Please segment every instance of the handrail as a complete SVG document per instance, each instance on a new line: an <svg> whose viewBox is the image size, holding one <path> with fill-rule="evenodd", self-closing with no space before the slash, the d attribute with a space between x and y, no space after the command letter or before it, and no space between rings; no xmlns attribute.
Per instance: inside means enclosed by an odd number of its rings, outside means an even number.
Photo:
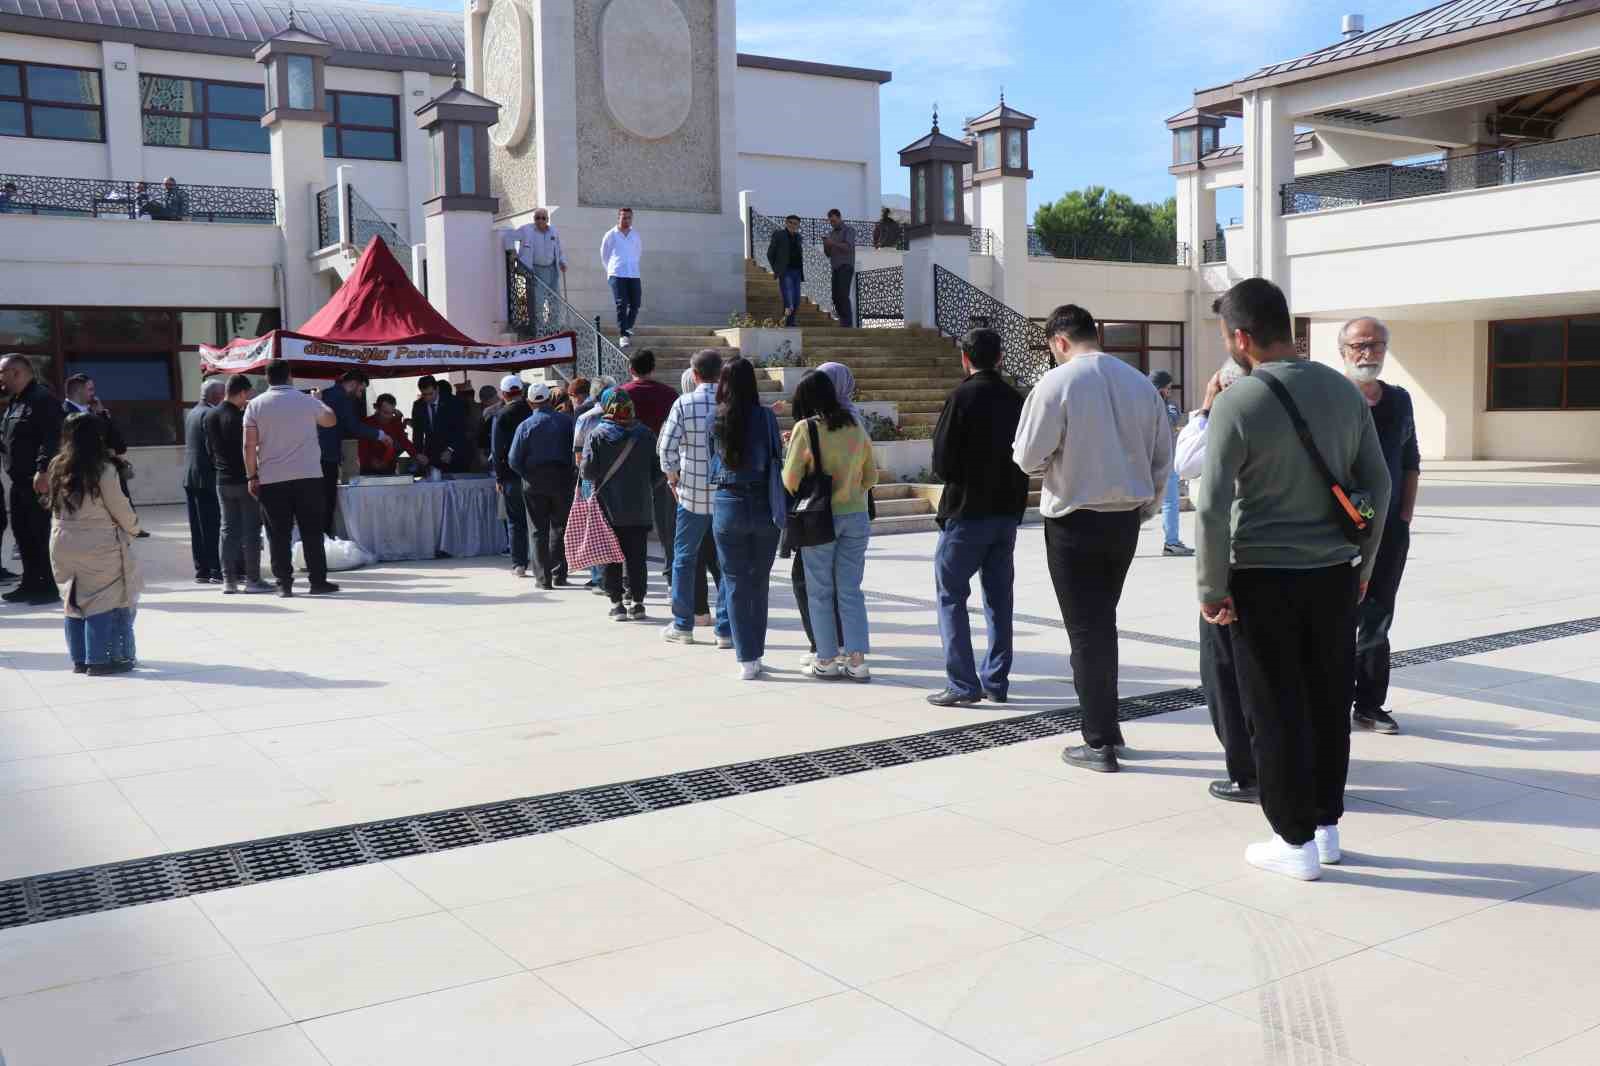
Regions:
<svg viewBox="0 0 1600 1066"><path fill-rule="evenodd" d="M974 328L989 328L1001 335L1004 354L1002 368L1023 388L1032 387L1053 364L1043 327L942 266L934 264L934 314L936 329L944 336L957 340Z"/></svg>
<svg viewBox="0 0 1600 1066"><path fill-rule="evenodd" d="M522 263L514 251L506 250L508 328L525 339L567 331L577 334L575 345L577 374L592 378L609 374L619 382L627 380L628 358L601 330L599 316L586 317Z"/></svg>
<svg viewBox="0 0 1600 1066"><path fill-rule="evenodd" d="M169 209L177 214L171 220L199 222L277 224L277 201L274 189L266 188L181 184L177 186L179 198L170 206L162 183L154 182L0 173L0 213L29 214L45 216L135 219L149 213L154 218L166 218ZM15 187L8 195L4 191L7 185Z"/></svg>
<svg viewBox="0 0 1600 1066"><path fill-rule="evenodd" d="M381 238L409 274L411 267L410 247L400 236L397 228L385 218L361 196L353 184L348 186L348 228L352 245L359 250L365 248L373 236Z"/></svg>
<svg viewBox="0 0 1600 1066"><path fill-rule="evenodd" d="M1208 264L1223 263L1227 261L1226 240L1225 235L1219 233L1216 237L1202 241L1202 253L1201 260L1202 264Z"/></svg>
<svg viewBox="0 0 1600 1066"><path fill-rule="evenodd" d="M1448 192L1505 186L1576 174L1600 171L1600 133L1553 141L1527 142L1477 153L1448 156L1399 164L1379 164L1311 175L1285 183L1279 188L1283 215L1319 210L1411 198Z"/></svg>
<svg viewBox="0 0 1600 1066"><path fill-rule="evenodd" d="M904 266L899 265L858 272L854 277L855 295L854 300L858 322L864 328L898 327L904 325Z"/></svg>
<svg viewBox="0 0 1600 1066"><path fill-rule="evenodd" d="M1186 243L1175 241L1148 241L1112 235L1064 235L1048 240L1035 227L1028 227L1028 254L1034 257L1151 264L1156 265L1188 265L1190 249Z"/></svg>
<svg viewBox="0 0 1600 1066"><path fill-rule="evenodd" d="M832 295L832 265L821 247L821 239L826 232L831 232L831 225L824 220L802 220L799 236L802 249L802 263L805 275L801 285L802 293L825 313L834 318L838 318ZM784 221L765 216L752 206L749 210L749 244L753 250L751 258L764 266L767 246L773 234L784 228ZM858 229L855 234L859 247L863 235Z"/></svg>
<svg viewBox="0 0 1600 1066"><path fill-rule="evenodd" d="M329 247L338 243L339 235L337 186L329 186L316 193L316 247L320 249Z"/></svg>

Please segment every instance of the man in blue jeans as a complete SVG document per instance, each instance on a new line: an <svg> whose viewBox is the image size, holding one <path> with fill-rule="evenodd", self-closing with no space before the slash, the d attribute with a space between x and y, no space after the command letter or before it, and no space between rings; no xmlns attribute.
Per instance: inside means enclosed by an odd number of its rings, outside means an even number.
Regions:
<svg viewBox="0 0 1600 1066"><path fill-rule="evenodd" d="M602 241L600 253L615 303L620 347L624 349L630 347L632 330L642 301L642 287L641 272L642 244L638 232L633 229L633 210L625 207L619 210L617 225L607 232Z"/></svg>
<svg viewBox="0 0 1600 1066"><path fill-rule="evenodd" d="M785 228L772 233L767 251L768 263L778 281L785 314L784 325L791 327L795 325L800 302L804 278L802 241L799 234L800 220L795 214L785 218Z"/></svg>
<svg viewBox="0 0 1600 1066"><path fill-rule="evenodd" d="M673 622L663 629L663 638L669 642L693 644L695 573L702 545L712 523L712 489L710 478L712 447L711 435L716 406L716 392L723 359L717 350L706 348L696 353L691 363L696 388L675 400L658 439L658 454L662 470L677 497L671 583ZM724 584L719 582L715 610L718 647L733 647Z"/></svg>
<svg viewBox="0 0 1600 1066"><path fill-rule="evenodd" d="M929 703L943 707L975 704L985 697L997 703L1006 703L1013 655L1013 620L1014 550L1017 530L1026 507L1029 478L1012 460L1012 448L1024 401L996 370L1003 354L1001 337L990 329L971 331L960 344L965 379L946 400L933 439L933 470L945 482L936 519L942 531L934 555L939 627L946 658L947 687L926 697ZM967 606L973 574L980 575L989 647L980 674L975 665Z"/></svg>
<svg viewBox="0 0 1600 1066"><path fill-rule="evenodd" d="M1163 545L1163 556L1191 557L1195 552L1181 541L1180 524L1180 478L1175 464L1166 483L1162 499ZM1150 374L1151 384L1155 387L1165 406L1173 432L1177 433L1183 413L1172 397L1174 382L1172 375L1164 370L1158 370Z"/></svg>

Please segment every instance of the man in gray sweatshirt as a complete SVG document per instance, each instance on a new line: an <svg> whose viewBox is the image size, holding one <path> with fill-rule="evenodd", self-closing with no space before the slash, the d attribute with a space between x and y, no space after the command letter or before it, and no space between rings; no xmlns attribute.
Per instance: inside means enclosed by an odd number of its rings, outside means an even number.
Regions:
<svg viewBox="0 0 1600 1066"><path fill-rule="evenodd" d="M1213 401L1197 507L1197 583L1202 615L1209 623L1231 626L1241 704L1251 732L1261 805L1275 835L1268 841L1248 846L1246 860L1259 868L1304 880L1319 878L1322 863L1337 863L1341 855L1338 829L1349 760L1349 714L1354 685L1356 610L1372 572L1390 497L1390 476L1367 403L1353 384L1331 367L1297 359L1286 297L1273 283L1255 277L1236 284L1218 304L1225 341L1234 360L1252 372ZM1286 388L1328 470L1344 489L1369 493L1374 515L1364 549L1347 540L1338 518L1336 498L1298 434L1287 408L1267 382L1269 378Z"/></svg>
<svg viewBox="0 0 1600 1066"><path fill-rule="evenodd" d="M1137 544L1139 526L1156 512L1172 466L1174 438L1164 401L1146 377L1123 360L1101 353L1095 319L1081 306L1057 307L1046 324L1046 337L1058 365L1043 376L1027 397L1013 444L1013 462L1025 472L1044 474L1041 501L1048 568L1069 637L1073 682L1081 707L1083 744L1063 750L1067 763L1107 773L1119 770L1117 751L1124 743L1118 720L1116 611Z"/></svg>

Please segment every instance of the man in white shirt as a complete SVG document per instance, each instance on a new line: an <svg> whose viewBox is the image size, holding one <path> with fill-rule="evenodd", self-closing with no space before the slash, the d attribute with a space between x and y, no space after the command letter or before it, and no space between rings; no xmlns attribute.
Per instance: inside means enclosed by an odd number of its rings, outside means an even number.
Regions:
<svg viewBox="0 0 1600 1066"><path fill-rule="evenodd" d="M568 269L559 232L550 223L549 210L539 207L535 212L532 224L525 224L505 232L504 247L510 249L515 248L520 261L552 294L561 295L560 275ZM553 307L536 292L529 292L530 306L536 334L546 332L553 317Z"/></svg>
<svg viewBox="0 0 1600 1066"><path fill-rule="evenodd" d="M1126 575L1134 556L1140 525L1155 513L1172 465L1174 437L1164 402L1146 377L1121 359L1101 353L1096 322L1084 308L1066 304L1053 312L1044 329L1057 366L1044 375L1027 397L1013 446L1013 461L1026 472L1043 472L1041 511L1044 516L1047 563L1070 641L1073 682L1081 705L1083 744L1065 749L1062 758L1070 764L1102 772L1118 771L1117 749L1125 744L1118 721L1116 612Z"/></svg>
<svg viewBox="0 0 1600 1066"><path fill-rule="evenodd" d="M614 299L620 336L619 347L626 348L631 344L631 333L642 301L641 264L642 247L639 235L632 227L633 209L625 206L619 210L617 225L607 232L602 241L600 253Z"/></svg>

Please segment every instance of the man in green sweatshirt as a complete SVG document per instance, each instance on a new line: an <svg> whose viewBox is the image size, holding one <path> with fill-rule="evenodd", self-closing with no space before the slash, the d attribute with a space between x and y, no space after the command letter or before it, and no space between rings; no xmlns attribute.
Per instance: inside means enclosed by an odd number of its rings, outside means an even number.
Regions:
<svg viewBox="0 0 1600 1066"><path fill-rule="evenodd" d="M1339 825L1349 758L1349 714L1354 684L1356 610L1375 563L1391 492L1390 477L1373 421L1360 391L1335 369L1297 358L1287 304L1281 289L1254 277L1236 284L1218 303L1225 340L1232 358L1250 373L1214 401L1207 431L1207 451L1197 506L1197 581L1202 614L1209 623L1232 626L1241 703L1250 727L1262 808L1274 832L1271 840L1248 847L1246 860L1260 868L1304 880L1319 878L1322 864L1340 861ZM1264 379L1282 384L1307 424L1318 453L1345 490L1367 492L1375 515L1370 536L1361 549L1346 538L1337 516L1334 496L1298 435L1287 409Z"/></svg>

